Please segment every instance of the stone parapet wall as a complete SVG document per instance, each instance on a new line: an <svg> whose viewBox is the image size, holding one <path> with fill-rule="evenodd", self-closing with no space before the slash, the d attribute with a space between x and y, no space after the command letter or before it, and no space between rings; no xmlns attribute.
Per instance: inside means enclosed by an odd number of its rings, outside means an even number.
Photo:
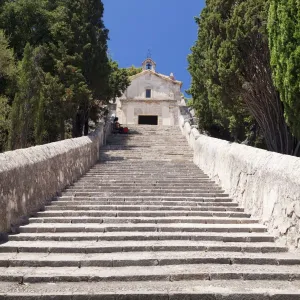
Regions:
<svg viewBox="0 0 300 300"><path fill-rule="evenodd" d="M221 140L202 135L180 116L179 121L181 131L186 138L190 146L194 151L194 163L225 189L238 203L244 207L247 213L251 213L253 217L259 218L261 222L268 226L269 231L276 236L281 243L287 245L291 248L300 248L300 158L284 155Z"/></svg>
<svg viewBox="0 0 300 300"><path fill-rule="evenodd" d="M39 146L7 152L0 154L0 238L5 238L8 232L13 231L21 224L25 222L30 215L43 208L45 204L59 193L67 186L75 181L89 170L96 162L99 158L99 147L105 143L106 137L110 132L110 123L105 126L101 124L94 133L86 137L76 138Z"/></svg>

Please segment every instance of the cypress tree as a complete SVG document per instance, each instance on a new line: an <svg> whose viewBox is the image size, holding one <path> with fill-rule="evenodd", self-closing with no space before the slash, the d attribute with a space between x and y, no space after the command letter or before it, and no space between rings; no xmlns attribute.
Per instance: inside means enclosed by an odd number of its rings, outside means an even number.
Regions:
<svg viewBox="0 0 300 300"><path fill-rule="evenodd" d="M107 53L107 46L108 32L103 23L103 14L104 8L101 0L78 1L64 0L17 0L15 1L1 1L0 6L0 25L10 37L10 45L13 49L19 62L19 71L17 75L16 91L14 91L11 118L10 143L13 148L23 147L55 141L73 136L78 137L89 132L89 120L98 121L101 107L125 90L129 84L128 74L124 69L119 69L116 63L109 60Z"/></svg>
<svg viewBox="0 0 300 300"><path fill-rule="evenodd" d="M33 47L29 44L27 44L24 50L24 55L22 60L19 64L18 71L17 85L18 91L15 96L12 108L10 138L10 147L14 149L27 147L35 144L34 131L34 122L36 115L41 92L41 87L39 69L36 63Z"/></svg>
<svg viewBox="0 0 300 300"><path fill-rule="evenodd" d="M14 80L16 73L16 68L14 58L14 54L13 50L9 48L8 41L5 36L2 30L0 30L0 152L5 151L8 146L8 137L10 126L10 114L11 110L10 93L11 85L13 85Z"/></svg>
<svg viewBox="0 0 300 300"><path fill-rule="evenodd" d="M230 0L226 1L220 0L207 0L207 6L197 20L199 26L198 39L189 58L190 64L189 70L192 76L192 85L190 90L196 106L199 110L198 115L205 114L201 121L212 122L219 132L222 127L229 130L231 137L243 136L243 128L258 128L268 150L293 155L295 147L295 140L291 134L284 118L284 113L279 96L272 79L268 41L267 25L269 6L269 1L259 0ZM245 134L250 135L249 131Z"/></svg>
<svg viewBox="0 0 300 300"><path fill-rule="evenodd" d="M271 64L273 71L273 77L275 84L279 91L281 99L284 105L285 111L285 118L292 132L297 139L300 140L300 0L271 0L268 25L269 35L269 42L271 53Z"/></svg>

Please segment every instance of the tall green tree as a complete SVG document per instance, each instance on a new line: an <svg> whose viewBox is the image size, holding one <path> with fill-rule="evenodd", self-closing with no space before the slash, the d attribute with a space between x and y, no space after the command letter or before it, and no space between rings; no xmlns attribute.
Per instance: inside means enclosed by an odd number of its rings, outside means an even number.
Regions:
<svg viewBox="0 0 300 300"><path fill-rule="evenodd" d="M270 53L268 45L268 37L266 25L268 17L269 1L257 0L207 0L207 5L200 17L196 19L199 26L198 39L189 58L190 65L189 69L192 75L192 85L190 91L192 95L200 117L200 122L204 122L210 128L216 125L229 131L231 136L236 136L238 141L244 134L249 135L245 128L258 128L264 139L266 145L269 150L287 154L292 154L295 148L295 141L290 133L284 118L284 114L280 99L272 80L270 62Z"/></svg>
<svg viewBox="0 0 300 300"><path fill-rule="evenodd" d="M300 140L300 0L271 0L268 25L269 35L269 42L271 53L271 63L273 71L273 76L275 84L279 91L281 99L284 105L285 111L285 117L287 122L290 127L293 134Z"/></svg>
<svg viewBox="0 0 300 300"><path fill-rule="evenodd" d="M9 38L10 45L13 49L18 59L21 60L23 56L24 50L27 43L34 47L38 46L50 40L49 29L49 1L45 0L22 0L10 1L6 0L2 6L0 17L0 25L3 29Z"/></svg>
<svg viewBox="0 0 300 300"><path fill-rule="evenodd" d="M117 64L109 59L107 52L108 31L103 24L103 4L101 0L82 0L78 1L64 0L18 0L14 1L4 0L0 5L0 25L10 38L9 43L19 61L19 68L15 94L11 99L13 99L11 118L11 147L15 148L56 141L73 136L78 137L89 132L89 121L97 122L101 108L110 100L118 96L129 84L128 74L124 69L119 69ZM29 84L32 79L33 85Z"/></svg>
<svg viewBox="0 0 300 300"><path fill-rule="evenodd" d="M68 91L68 96L73 98L72 102L76 105L76 110L73 117L73 136L80 136L88 133L88 122L91 116L98 116L95 112L99 109L97 100L102 100L103 105L128 87L128 76L123 70L119 70L116 63L109 60L107 53L107 47L108 31L105 27L102 20L104 8L102 2L97 0L85 1L57 0L58 5L53 14L56 19L52 26L51 31L54 37L52 47L57 50L58 55L55 60L59 67L55 67L59 72L59 76L63 82L67 81ZM71 69L71 73L66 74L67 69ZM81 88L77 91L73 90L78 87Z"/></svg>
<svg viewBox="0 0 300 300"><path fill-rule="evenodd" d="M4 31L0 31L0 152L1 152L7 149L8 138L10 127L10 111L11 113L10 88L14 81L16 73L16 67L14 59L14 54L13 50L9 48L8 40L6 38L3 32Z"/></svg>
<svg viewBox="0 0 300 300"><path fill-rule="evenodd" d="M223 83L220 72L222 67L219 59L222 54L222 49L229 51L231 46L227 43L227 28L229 19L232 11L233 1L220 1L207 1L207 6L196 20L199 27L198 34L198 39L192 49L192 53L189 57L189 70L192 76L192 84L188 92L193 96L194 101L193 105L196 111L200 127L209 132L214 136L237 141L245 140L247 132L245 128L250 119L250 115L243 104L239 96L228 91L225 83Z"/></svg>
<svg viewBox="0 0 300 300"><path fill-rule="evenodd" d="M35 119L41 95L41 76L42 70L40 69L36 60L37 58L35 49L29 44L27 44L24 50L24 55L22 60L19 64L18 68L17 89L18 89L12 106L10 140L10 145L12 149L28 147L35 144L35 135L34 137L35 129Z"/></svg>

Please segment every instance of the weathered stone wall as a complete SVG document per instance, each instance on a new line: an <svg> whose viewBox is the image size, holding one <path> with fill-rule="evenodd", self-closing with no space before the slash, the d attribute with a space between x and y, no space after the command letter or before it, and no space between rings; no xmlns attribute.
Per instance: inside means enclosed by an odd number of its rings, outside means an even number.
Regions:
<svg viewBox="0 0 300 300"><path fill-rule="evenodd" d="M263 223L267 225L270 232L280 239L278 240L292 248L300 248L300 159L247 146L212 138L199 134L198 130L191 128L190 124L184 120L184 116L180 116L179 120L181 131L187 139L192 149L194 149L194 163L218 183L237 201L244 207L247 212L260 219Z"/></svg>
<svg viewBox="0 0 300 300"><path fill-rule="evenodd" d="M5 238L7 232L12 230L22 223L26 222L27 218L33 213L41 209L45 204L48 201L81 176L99 159L99 148L105 141L107 136L110 132L110 124L105 127L102 125L90 136L66 140L54 143L4 153L0 154L0 237Z"/></svg>

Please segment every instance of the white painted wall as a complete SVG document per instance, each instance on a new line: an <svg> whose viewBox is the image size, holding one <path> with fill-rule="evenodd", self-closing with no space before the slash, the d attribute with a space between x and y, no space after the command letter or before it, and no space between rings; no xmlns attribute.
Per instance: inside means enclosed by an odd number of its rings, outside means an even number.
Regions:
<svg viewBox="0 0 300 300"><path fill-rule="evenodd" d="M152 89L152 95L151 99L156 100L176 100L181 101L180 85L174 82L170 81L166 79L163 79L154 74L150 70L142 75L134 79L122 98L138 100L137 99L146 99L146 89Z"/></svg>
<svg viewBox="0 0 300 300"><path fill-rule="evenodd" d="M121 98L117 99L117 115L121 124L138 124L138 116L153 115L158 116L159 125L170 126L178 125L178 105L181 100L181 85L176 81L169 80L168 78L163 78L151 71L145 71L133 79L129 87L122 96ZM151 98L146 98L146 89L151 89Z"/></svg>
<svg viewBox="0 0 300 300"><path fill-rule="evenodd" d="M121 124L126 124L130 125L138 124L138 116L144 116L151 115L158 116L158 125L167 126L171 126L178 125L178 106L176 101L172 100L167 101L145 100L133 100L129 101L125 100L119 100L121 109L117 110L117 115L119 116L119 120Z"/></svg>

